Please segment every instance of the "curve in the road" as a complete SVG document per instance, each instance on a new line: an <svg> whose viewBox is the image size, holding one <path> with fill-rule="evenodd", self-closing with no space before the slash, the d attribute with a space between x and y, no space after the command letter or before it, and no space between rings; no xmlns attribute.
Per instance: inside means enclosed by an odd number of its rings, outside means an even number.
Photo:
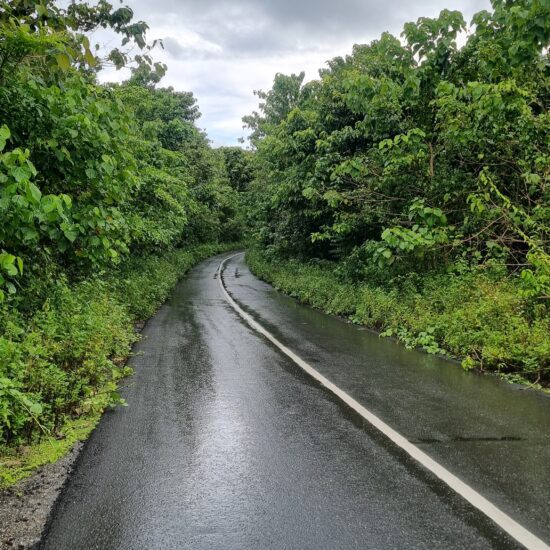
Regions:
<svg viewBox="0 0 550 550"><path fill-rule="evenodd" d="M365 419L369 423L423 466L449 486L453 490L497 524L502 529L527 548L531 550L546 550L550 548L547 544L500 509L487 499L440 464L362 405L347 393L329 380L291 350L241 308L230 295L224 283L223 276L225 265L228 261L245 253L241 252L225 258L220 262L218 279L224 296L233 309L256 331L266 338L308 374L320 383Z"/></svg>
<svg viewBox="0 0 550 550"><path fill-rule="evenodd" d="M201 262L175 288L169 300L147 324L129 362L136 374L120 391L130 406L108 411L87 442L53 512L40 547L47 550L236 549L406 549L520 548L519 542L383 434L248 323L228 302L219 284L220 261L230 253ZM224 283L236 304L296 354L381 419L542 540L550 531L544 512L548 509L547 477L549 401L532 392L520 392L487 377L479 378L424 354L412 352L341 321L301 306L251 275L240 256L225 264Z"/></svg>

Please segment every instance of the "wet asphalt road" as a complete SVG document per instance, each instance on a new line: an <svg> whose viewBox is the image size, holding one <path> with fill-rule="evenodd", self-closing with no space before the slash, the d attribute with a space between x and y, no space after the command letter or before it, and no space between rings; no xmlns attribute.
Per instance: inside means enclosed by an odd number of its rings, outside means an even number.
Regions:
<svg viewBox="0 0 550 550"><path fill-rule="evenodd" d="M355 548L517 548L517 544L481 514L367 424L241 321L223 298L216 275L219 257L201 263L175 290L171 299L147 325L131 362L136 371L124 393L129 405L107 413L84 449L53 516L43 547L57 549L282 548L286 549ZM239 256L229 262L224 278L232 296L290 347L338 385L532 531L548 541L549 532L550 399L488 378L464 373L457 366L440 359L405 350L393 342L301 306L252 276Z"/></svg>

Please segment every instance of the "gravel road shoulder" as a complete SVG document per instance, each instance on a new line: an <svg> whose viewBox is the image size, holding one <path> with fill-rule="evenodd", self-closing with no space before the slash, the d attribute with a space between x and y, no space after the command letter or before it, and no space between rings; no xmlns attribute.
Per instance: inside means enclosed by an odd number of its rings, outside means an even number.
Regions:
<svg viewBox="0 0 550 550"><path fill-rule="evenodd" d="M78 442L68 454L54 464L48 464L42 467L30 477L22 480L8 489L0 491L0 549L30 549L38 542L47 523L51 511L72 469L74 463L83 445L82 441Z"/></svg>

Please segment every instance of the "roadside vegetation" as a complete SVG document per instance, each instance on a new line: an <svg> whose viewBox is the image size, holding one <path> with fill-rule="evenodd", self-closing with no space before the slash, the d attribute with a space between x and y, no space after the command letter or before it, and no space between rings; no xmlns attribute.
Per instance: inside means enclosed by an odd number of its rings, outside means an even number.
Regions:
<svg viewBox="0 0 550 550"><path fill-rule="evenodd" d="M146 40L147 24L135 21L128 7L115 8L103 0L92 6L76 2L63 9L50 0L12 0L0 3L0 484L10 484L41 462L54 460L76 440L86 436L104 407L122 403L116 386L130 372L124 363L137 336L135 325L153 315L180 277L199 260L226 249L241 238L242 220L240 170L246 171L247 153L236 148L212 149L205 134L194 124L200 115L193 94L160 87L159 82L167 67L153 62ZM130 80L118 85L99 85L96 73L106 65L132 68ZM108 28L122 43L108 52L90 43L90 32Z"/></svg>
<svg viewBox="0 0 550 550"><path fill-rule="evenodd" d="M544 382L545 378L538 378L540 360L549 356L549 318L530 319L525 313L523 299L518 295L517 288L511 280L485 272L454 275L443 273L428 274L420 285L409 278L389 285L371 284L367 281L350 282L339 275L331 262L305 262L294 259L280 259L275 262L254 248L247 255L247 262L255 274L296 299L331 314L349 318L352 322L370 327L380 332L382 337L395 337L409 349L418 348L432 354L439 354L461 359L464 369L496 370L509 381L524 383L530 381L539 384ZM529 378L533 372L537 373L537 378Z"/></svg>
<svg viewBox="0 0 550 550"><path fill-rule="evenodd" d="M496 371L512 380L547 385L550 379L550 113L550 10L547 0L492 1L492 12L479 12L469 27L460 13L444 10L437 19L422 18L405 26L401 40L386 33L368 45L356 45L350 56L331 60L318 79L304 84L304 75L276 75L272 90L259 93L260 110L245 118L253 150L230 147L214 149L196 123L200 115L194 94L160 86L166 67L153 61L145 22L134 21L132 10L100 0L92 5L79 1L62 8L53 0L0 0L0 485L9 485L42 463L57 459L77 440L85 438L106 407L122 403L118 389L139 324L155 313L179 278L199 260L232 247L251 232L256 244L247 256L254 272L302 301L393 335L408 346L460 357L465 367ZM106 66L131 69L131 77L121 84L100 85L97 73ZM121 42L109 51L89 41L97 29L107 30Z"/></svg>
<svg viewBox="0 0 550 550"><path fill-rule="evenodd" d="M87 278L72 284L64 281L49 286L47 299L42 307L29 316L13 311L0 340L0 363L10 367L9 373L14 377L8 383L4 382L1 411L6 435L11 434L12 440L5 440L0 461L0 486L10 484L25 476L41 464L54 461L67 452L75 442L86 438L106 407L124 403L118 392L119 382L132 372L125 362L139 336L135 326L152 316L165 300L179 279L199 261L233 247L231 243L194 245L128 260L110 273Z"/></svg>
<svg viewBox="0 0 550 550"><path fill-rule="evenodd" d="M256 175L247 197L247 211L257 244L248 257L253 271L303 301L384 331L411 347L420 347L431 353L448 353L462 358L464 367L496 371L512 380L546 385L550 379L550 66L548 52L550 37L550 6L546 0L492 1L492 11L477 12L469 26L459 12L444 10L437 19L423 18L405 25L401 39L386 33L368 45L356 45L351 55L331 60L316 80L304 84L304 75L276 75L272 90L259 93L260 109L244 119L250 129ZM457 46L462 35L466 44Z"/></svg>

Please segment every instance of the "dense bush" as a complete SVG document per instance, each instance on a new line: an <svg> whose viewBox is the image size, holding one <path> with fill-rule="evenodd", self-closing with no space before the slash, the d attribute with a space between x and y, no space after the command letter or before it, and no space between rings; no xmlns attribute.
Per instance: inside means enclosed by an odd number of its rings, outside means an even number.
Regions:
<svg viewBox="0 0 550 550"><path fill-rule="evenodd" d="M511 380L544 383L548 382L550 370L550 318L544 309L539 307L529 308L518 294L518 281L502 277L501 273L485 269L444 274L429 274L420 279L414 274L402 277L391 285L378 285L367 281L351 283L340 277L331 262L309 262L275 259L255 249L247 253L247 262L254 273L302 302L330 313L348 317L355 322L383 331L383 335L396 337L409 348L419 347L430 353L442 353L461 358L464 367L497 371Z"/></svg>
<svg viewBox="0 0 550 550"><path fill-rule="evenodd" d="M72 285L65 280L55 281L48 290L48 300L27 319L4 306L0 316L0 446L32 441L33 437L42 434L56 435L67 419L97 410L120 401L117 391L117 381L129 372L123 363L137 337L134 326L137 321L149 318L163 302L180 277L199 261L224 249L228 246L207 244L185 249L174 250L161 256L151 255L126 263L106 276L96 276Z"/></svg>
<svg viewBox="0 0 550 550"><path fill-rule="evenodd" d="M121 366L135 337L133 322L151 316L178 279L198 259L219 249L214 243L240 239L242 225L237 218L242 188L235 184L235 174L228 176L224 152L215 150L194 123L200 114L192 93L156 87L166 68L152 62L145 39L147 24L133 21L132 9L115 7L103 0L94 5L75 1L63 9L52 0L0 0L0 447L38 440L42 434L58 434L67 420L118 401L117 380L127 372ZM87 35L98 28L109 28L120 35L123 43L101 57ZM105 62L132 69L132 77L122 85L100 85L95 76ZM129 54L134 46L142 53Z"/></svg>
<svg viewBox="0 0 550 550"><path fill-rule="evenodd" d="M443 10L437 19L422 18L404 26L403 41L386 33L368 45L355 45L351 55L331 60L318 79L304 84L304 75L277 75L272 90L260 93L260 111L244 119L251 129L257 174L250 203L259 243L284 255L342 260L354 255L356 273L360 275L359 258L366 271L364 275L386 278L411 270L426 272L445 268L459 259L473 266L489 262L498 263L521 275L523 295L547 301L550 295L549 227L550 223L550 156L548 151L550 70L548 48L550 41L550 12L547 2L539 0L493 1L493 12L476 13L469 29L460 13ZM468 29L466 44L459 49L456 38Z"/></svg>

